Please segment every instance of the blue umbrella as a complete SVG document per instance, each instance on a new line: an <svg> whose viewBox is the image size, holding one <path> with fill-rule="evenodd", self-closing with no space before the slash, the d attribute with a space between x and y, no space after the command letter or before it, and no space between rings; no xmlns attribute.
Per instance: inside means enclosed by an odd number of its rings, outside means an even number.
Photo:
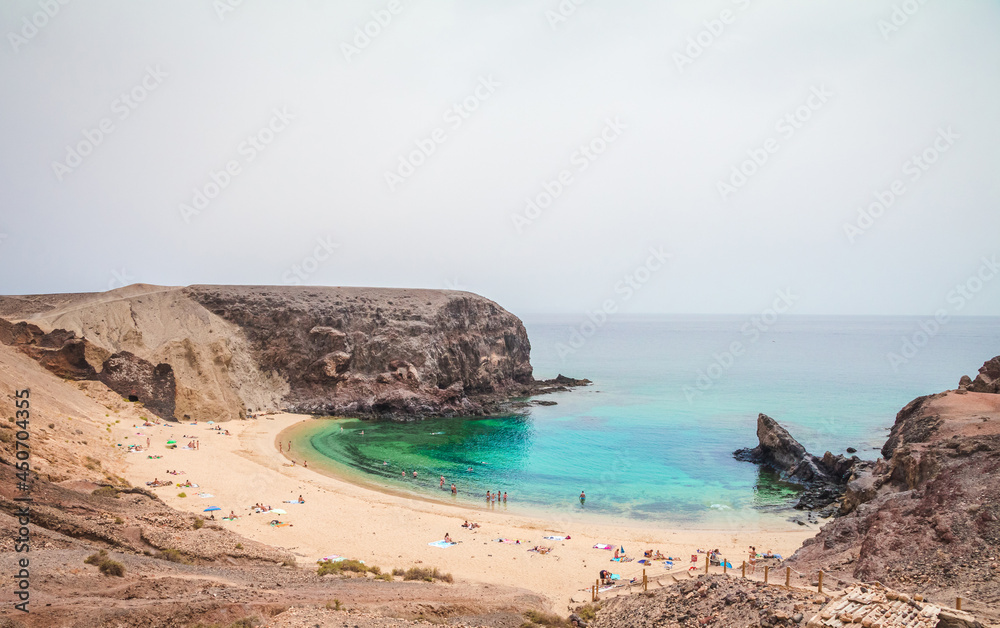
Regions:
<svg viewBox="0 0 1000 628"><path fill-rule="evenodd" d="M207 508L203 511L205 512L222 510L221 509L221 508L213 506L211 507Z"/></svg>

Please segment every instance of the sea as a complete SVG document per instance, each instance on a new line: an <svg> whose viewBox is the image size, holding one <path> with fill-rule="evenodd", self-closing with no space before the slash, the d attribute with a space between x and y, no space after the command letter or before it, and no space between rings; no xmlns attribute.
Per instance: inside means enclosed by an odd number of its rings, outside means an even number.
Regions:
<svg viewBox="0 0 1000 628"><path fill-rule="evenodd" d="M846 454L851 447L861 459L876 460L897 412L915 397L956 388L963 373L974 377L984 361L1000 353L1000 317L952 318L942 325L921 317L773 317L769 320L748 316L624 316L597 322L581 317L548 315L523 318L532 344L531 359L537 380L562 375L592 380L590 385L533 398L553 405L531 405L505 416L434 419L401 423L336 419L311 421L296 430L297 451L306 451L311 466L366 484L420 498L554 518L587 517L616 524L726 529L791 527L802 514L792 509L800 489L768 471L732 458L736 449L756 446L757 414L765 413L778 421L813 454ZM486 492L507 493L507 502L487 503Z"/></svg>

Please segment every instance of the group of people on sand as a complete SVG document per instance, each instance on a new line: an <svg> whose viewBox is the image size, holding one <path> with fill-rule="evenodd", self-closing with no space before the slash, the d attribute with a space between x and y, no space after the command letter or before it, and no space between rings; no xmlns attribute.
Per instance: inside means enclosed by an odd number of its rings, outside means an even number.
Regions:
<svg viewBox="0 0 1000 628"><path fill-rule="evenodd" d="M470 523L467 519L462 525L461 527L469 529L475 529L481 527L480 524L476 523Z"/></svg>

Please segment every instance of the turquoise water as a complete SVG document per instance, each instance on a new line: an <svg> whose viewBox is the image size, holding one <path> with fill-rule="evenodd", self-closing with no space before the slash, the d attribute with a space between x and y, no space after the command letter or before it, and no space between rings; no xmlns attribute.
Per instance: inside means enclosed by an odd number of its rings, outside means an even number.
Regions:
<svg viewBox="0 0 1000 628"><path fill-rule="evenodd" d="M756 445L755 427L758 411L782 422L812 453L857 448L859 457L875 459L898 410L914 397L955 387L961 374L974 375L984 360L1000 353L1000 318L953 319L904 364L891 365L886 354L900 352L903 341L919 330L917 318L786 317L758 335L744 329L749 317L687 317L620 318L605 324L575 350L570 343L584 318L526 318L536 378L550 378L559 373L593 380L593 386L541 397L558 405L532 407L519 415L484 419L438 419L407 423L371 423L343 419L311 426L307 440L317 452L365 478L393 488L450 500L449 483L459 486L458 500L485 506L485 491L509 492L509 508L581 513L611 518L683 525L755 526L766 517L785 516L795 489L730 456L736 448ZM725 356L735 341L743 343L741 355ZM446 477L445 491L439 489L439 476ZM586 490L585 505L577 499Z"/></svg>

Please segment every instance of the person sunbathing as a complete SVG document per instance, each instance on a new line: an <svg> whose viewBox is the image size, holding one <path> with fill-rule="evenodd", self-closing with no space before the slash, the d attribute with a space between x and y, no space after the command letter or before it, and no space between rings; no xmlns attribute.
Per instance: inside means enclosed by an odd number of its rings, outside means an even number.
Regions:
<svg viewBox="0 0 1000 628"><path fill-rule="evenodd" d="M444 537L444 541L448 543L452 543L452 540L449 534L447 532Z"/></svg>
<svg viewBox="0 0 1000 628"><path fill-rule="evenodd" d="M469 522L467 520L460 526L464 528L469 528L470 526Z"/></svg>

